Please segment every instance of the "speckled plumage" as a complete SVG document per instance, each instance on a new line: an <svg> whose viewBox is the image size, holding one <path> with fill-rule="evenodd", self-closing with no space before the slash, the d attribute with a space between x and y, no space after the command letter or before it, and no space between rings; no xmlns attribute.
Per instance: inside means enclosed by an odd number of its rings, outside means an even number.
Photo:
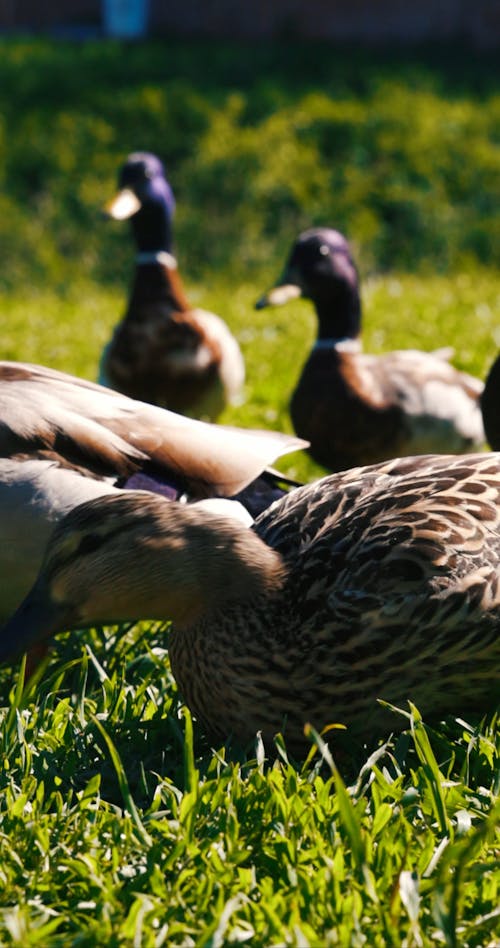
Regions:
<svg viewBox="0 0 500 948"><path fill-rule="evenodd" d="M143 506L129 493L85 503L61 523L49 546L42 575L21 610L0 633L0 657L4 659L62 628L137 618L173 618L170 648L172 668L183 697L216 740L232 736L245 745L259 729L268 743L276 731L283 730L290 750L300 755L306 747L302 730L306 721L320 729L329 724L344 723L353 739L372 740L402 726L405 720L377 704L378 697L402 707L411 699L427 718L492 709L499 700L500 646L500 454L406 458L330 476L291 492L261 515L251 531L190 508L173 521L172 506L151 495Z"/></svg>
<svg viewBox="0 0 500 948"><path fill-rule="evenodd" d="M314 303L318 320L318 339L306 361L291 399L290 410L295 432L311 442L310 452L317 462L333 470L342 470L360 464L374 463L394 456L475 451L485 442L479 402L483 383L449 365L447 352L427 353L414 350L395 351L379 355L363 354L360 343L361 315L358 275L347 241L342 234L327 228L314 228L301 234L293 247L283 275L278 284L258 302L256 306L279 305L302 294Z"/></svg>
<svg viewBox="0 0 500 948"><path fill-rule="evenodd" d="M214 420L227 404L240 398L244 379L244 363L238 344L225 322L219 316L189 305L172 251L172 218L175 202L162 165L157 157L140 151L129 156L120 173L120 191L108 208L108 213L119 220L130 217L137 250L135 276L125 316L117 326L102 356L99 381L129 396L188 415Z"/></svg>

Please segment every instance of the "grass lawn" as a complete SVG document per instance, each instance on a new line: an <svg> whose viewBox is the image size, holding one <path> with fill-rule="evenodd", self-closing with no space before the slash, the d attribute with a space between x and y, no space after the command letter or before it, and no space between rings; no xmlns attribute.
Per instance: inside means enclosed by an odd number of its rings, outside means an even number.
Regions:
<svg viewBox="0 0 500 948"><path fill-rule="evenodd" d="M493 156L498 157L498 85L484 62L448 65L433 54L426 61L338 57L333 67L328 48L302 50L298 78L296 53L221 49L213 70L208 48L143 44L126 51L111 42L78 48L46 41L0 41L0 214L2 358L44 363L95 380L102 347L124 306L132 254L126 231L97 222L96 210L114 184L117 161L133 147L154 147L169 155L179 197L178 257L192 301L225 317L241 343L247 366L245 401L220 419L228 423L290 430L288 399L316 327L307 302L256 312L252 304L277 275L298 227L329 222L351 232L363 270L364 342L367 351L455 346L455 364L483 378L500 344L500 282L493 255L494 216L485 206L485 191L493 186ZM500 944L500 745L497 720L446 720L430 730L410 704L393 715L406 729L379 747L347 747L340 733L328 736L330 751L312 731L310 758L297 766L277 737L275 761L265 761L258 740L252 758L243 760L227 747L210 747L178 698L168 664L168 627L144 625L61 636L40 680L21 693L17 668L0 668L1 765L0 788L0 945L45 948L193 946L216 948L246 943L257 948L340 946L486 948ZM307 481L324 472L298 453L282 461L281 469ZM407 133L408 108L418 100L418 142ZM336 148L344 174L334 181L326 175ZM380 168L365 157L372 136L377 138ZM289 131L304 112L296 150ZM473 140L472 172L461 174ZM326 213L319 199L328 186Z"/></svg>

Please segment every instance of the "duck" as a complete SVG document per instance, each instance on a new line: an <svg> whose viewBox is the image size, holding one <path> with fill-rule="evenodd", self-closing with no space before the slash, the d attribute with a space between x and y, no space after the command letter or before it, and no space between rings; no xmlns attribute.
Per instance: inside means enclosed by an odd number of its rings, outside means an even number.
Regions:
<svg viewBox="0 0 500 948"><path fill-rule="evenodd" d="M498 355L492 364L487 374L484 387L481 398L481 407L486 439L490 447L495 451L500 450L500 414L499 410L500 402L500 355Z"/></svg>
<svg viewBox="0 0 500 948"><path fill-rule="evenodd" d="M0 619L7 618L22 600L36 576L50 531L63 515L86 500L104 494L135 490L140 494L160 493L177 507L183 503L202 502L234 517L237 513L247 527L264 508L297 483L269 467L281 456L306 445L292 435L210 424L143 403L92 382L44 366L0 360Z"/></svg>
<svg viewBox="0 0 500 948"><path fill-rule="evenodd" d="M94 498L71 510L57 525L47 545L39 576L18 610L0 630L0 662L11 661L62 631L147 619L172 621L168 644L171 668L183 698L212 741L231 741L248 748L259 731L268 747L277 732L283 733L288 751L297 757L307 753L306 725L335 734L334 725L343 726L352 741L369 742L405 727L411 700L428 722L443 716L490 711L499 701L500 646L500 454L409 456L333 474L292 490L263 511L250 528L191 504L178 509L159 495L123 491Z"/></svg>
<svg viewBox="0 0 500 948"><path fill-rule="evenodd" d="M130 220L136 249L134 281L125 315L116 327L102 354L98 381L131 397L190 416L215 421L227 405L241 403L245 372L244 360L238 343L228 326L219 316L199 308L193 308L187 298L172 247L172 234L175 200L161 160L150 152L135 152L129 155L120 171L118 194L106 205L105 215L116 220Z"/></svg>
<svg viewBox="0 0 500 948"><path fill-rule="evenodd" d="M465 453L480 450L485 440L480 405L483 382L453 367L448 361L452 352L448 348L431 353L414 350L394 351L379 355L363 353L361 342L361 303L358 271L347 239L338 230L316 226L301 233L292 247L282 276L276 285L255 302L257 308L280 305L299 297L310 300L315 307L318 325L317 338L307 358L291 398L290 413L295 432L310 442L310 455L322 466L334 472L399 456L435 453Z"/></svg>

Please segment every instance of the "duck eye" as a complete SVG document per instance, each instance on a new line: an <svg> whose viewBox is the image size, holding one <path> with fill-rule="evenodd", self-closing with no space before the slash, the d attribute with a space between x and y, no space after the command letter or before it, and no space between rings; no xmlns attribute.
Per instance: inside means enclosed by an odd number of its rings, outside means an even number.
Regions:
<svg viewBox="0 0 500 948"><path fill-rule="evenodd" d="M325 256L329 254L329 248L326 244L322 244L319 248L319 253Z"/></svg>

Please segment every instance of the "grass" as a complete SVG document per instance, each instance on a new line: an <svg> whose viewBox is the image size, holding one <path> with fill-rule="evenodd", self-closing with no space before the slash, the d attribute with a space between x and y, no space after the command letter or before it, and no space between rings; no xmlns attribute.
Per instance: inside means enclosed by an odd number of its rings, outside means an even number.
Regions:
<svg viewBox="0 0 500 948"><path fill-rule="evenodd" d="M4 766L0 796L1 819L2 945L231 945L247 942L253 945L493 945L498 923L498 850L494 844L499 782L495 722L478 729L458 720L447 733L429 735L413 708L407 735L375 751L346 785L327 751L320 767L321 738L313 733L311 759L300 768L291 764L279 739L275 765L265 766L258 741L254 760L237 761L222 748L210 752L193 734L191 718L176 700L161 628L139 639L133 634L103 643L96 635L60 643L61 654L42 686L28 696L12 689L2 732Z"/></svg>
<svg viewBox="0 0 500 948"><path fill-rule="evenodd" d="M247 364L246 400L221 419L228 423L290 430L287 401L315 329L307 302L256 312L252 303L277 276L297 227L325 220L349 230L362 263L365 349L455 347L455 364L483 378L500 344L498 324L500 285L494 264L493 217L485 207L494 189L493 162L498 144L498 86L492 64L432 52L423 57L339 52L335 57L327 47L235 49L222 45L146 44L127 48L111 43L75 46L28 39L0 42L0 180L2 357L42 363L96 379L100 352L124 306L131 252L127 231L97 222L96 210L112 189L117 162L138 143L167 154L179 200L177 233L180 263L192 301L224 316L240 340ZM227 747L211 748L177 696L168 661L168 629L146 625L61 636L39 680L23 693L17 669L0 668L0 945L28 948L215 947L247 943L258 948L340 946L485 948L499 944L500 847L499 842L500 746L497 720L447 720L430 729L411 705L393 713L406 730L380 747L350 747L341 734L328 735L330 751L312 730L310 759L291 763L278 736L275 760L265 761L260 743L246 760ZM295 476L308 480L324 472L297 453L280 466ZM407 115L413 115L417 132L409 135ZM290 134L302 115L301 136Z"/></svg>

